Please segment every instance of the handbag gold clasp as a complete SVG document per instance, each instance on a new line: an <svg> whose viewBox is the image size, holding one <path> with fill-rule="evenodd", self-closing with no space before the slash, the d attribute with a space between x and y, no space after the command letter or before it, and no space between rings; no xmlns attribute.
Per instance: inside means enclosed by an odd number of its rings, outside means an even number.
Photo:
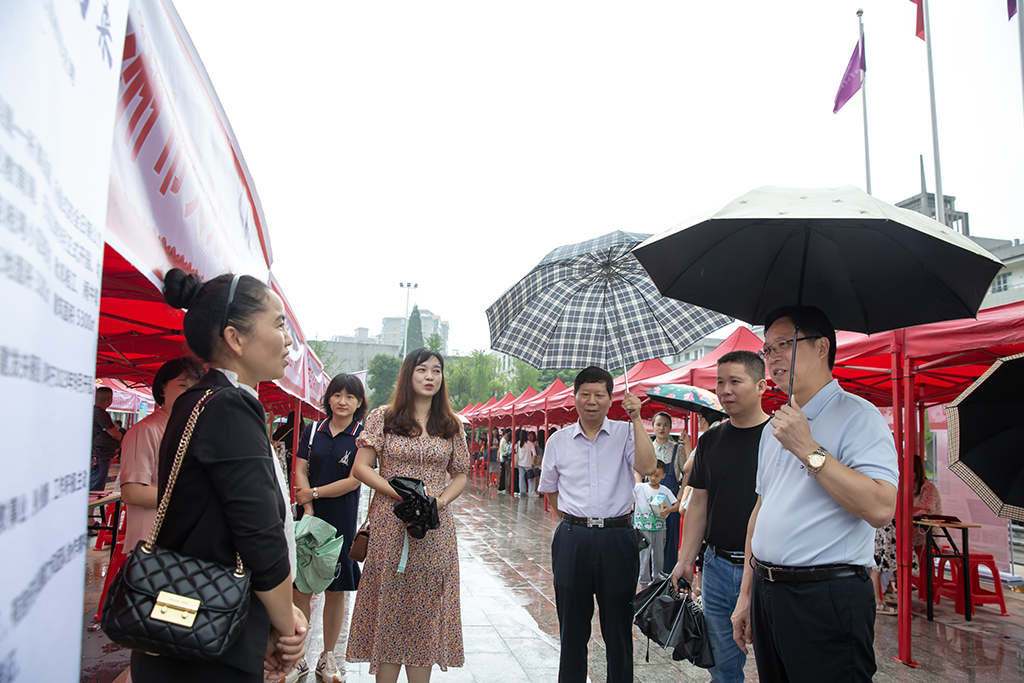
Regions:
<svg viewBox="0 0 1024 683"><path fill-rule="evenodd" d="M189 598L164 591L160 591L157 597L156 602L150 616L153 619L189 628L193 626L200 604L200 600Z"/></svg>

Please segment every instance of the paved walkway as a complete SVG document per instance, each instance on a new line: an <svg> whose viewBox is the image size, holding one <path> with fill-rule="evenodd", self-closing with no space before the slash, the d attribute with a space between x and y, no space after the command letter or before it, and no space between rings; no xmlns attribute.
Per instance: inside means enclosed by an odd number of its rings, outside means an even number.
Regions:
<svg viewBox="0 0 1024 683"><path fill-rule="evenodd" d="M434 679L446 683L499 683L503 681L551 683L557 680L558 634L550 567L550 537L557 523L553 514L544 512L542 499L512 499L485 487L482 476L472 479L464 495L455 503L458 525L466 666L443 673L435 669ZM955 614L949 599L936 607L936 622L930 623L923 617L924 603L914 601L913 638L914 656L921 668L913 669L891 659L897 653L896 618L880 616L875 625L879 683L933 681L1024 681L1024 602L1019 594L1008 594L1007 604L1012 616L1004 617L987 605L980 608L972 623ZM655 646L650 649L650 663L645 661L647 640L635 631L635 680L644 683L710 680L708 673L687 663L672 662L668 653ZM83 631L82 683L111 683L127 665L128 652L109 642L101 632ZM84 627L91 623L102 585L107 553L90 551L87 558ZM605 681L604 648L595 614L589 661L591 682ZM313 666L322 647L322 631L316 601L307 657ZM348 665L348 682L367 683L373 680L366 664ZM752 656L746 666L747 681L758 680ZM319 683L312 673L299 683ZM340 642L335 651L343 655L346 643Z"/></svg>

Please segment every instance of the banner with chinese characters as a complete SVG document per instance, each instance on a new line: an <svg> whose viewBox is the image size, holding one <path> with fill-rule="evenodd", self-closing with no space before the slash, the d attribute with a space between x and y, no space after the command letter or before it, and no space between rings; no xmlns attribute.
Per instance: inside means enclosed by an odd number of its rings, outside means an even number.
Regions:
<svg viewBox="0 0 1024 683"><path fill-rule="evenodd" d="M166 271L177 266L208 280L227 271L250 274L266 282L272 258L269 235L257 193L229 122L201 60L172 3L159 0L131 0L120 68L111 168L109 172L108 243L158 288Z"/></svg>
<svg viewBox="0 0 1024 683"><path fill-rule="evenodd" d="M0 3L0 296L5 320L0 331L0 410L10 426L1 456L5 471L0 481L0 543L10 558L0 566L0 682L44 681L71 683L79 681L87 497L97 332L112 133L128 0L40 0Z"/></svg>

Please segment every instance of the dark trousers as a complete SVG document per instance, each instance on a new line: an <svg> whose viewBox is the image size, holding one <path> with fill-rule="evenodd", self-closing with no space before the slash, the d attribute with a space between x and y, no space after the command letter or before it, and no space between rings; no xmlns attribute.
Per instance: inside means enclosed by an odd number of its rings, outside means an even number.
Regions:
<svg viewBox="0 0 1024 683"><path fill-rule="evenodd" d="M760 680L784 683L791 681L795 683L825 681L832 683L870 682L876 670L873 646L875 609L872 584L866 571L863 577L854 577L817 582L769 582L755 574L750 615L755 657Z"/></svg>
<svg viewBox="0 0 1024 683"><path fill-rule="evenodd" d="M589 528L562 522L556 529L552 543L552 561L557 611L560 629L560 644L559 683L584 683L588 672L587 659L595 595L598 603L601 631L606 648L607 683L633 683L633 599L639 572L639 552L636 532L631 528Z"/></svg>
<svg viewBox="0 0 1024 683"><path fill-rule="evenodd" d="M133 683L262 683L263 677L262 672L253 673L240 670L217 661L187 661L165 657L157 657L146 654L138 650L133 650L131 657L131 674Z"/></svg>
<svg viewBox="0 0 1024 683"><path fill-rule="evenodd" d="M90 472L90 491L101 491L105 490L112 458L96 458L95 463Z"/></svg>
<svg viewBox="0 0 1024 683"><path fill-rule="evenodd" d="M672 513L666 519L666 542L664 550L664 556L663 571L666 573L671 573L676 564L678 558L679 546L680 525L681 515L678 513Z"/></svg>

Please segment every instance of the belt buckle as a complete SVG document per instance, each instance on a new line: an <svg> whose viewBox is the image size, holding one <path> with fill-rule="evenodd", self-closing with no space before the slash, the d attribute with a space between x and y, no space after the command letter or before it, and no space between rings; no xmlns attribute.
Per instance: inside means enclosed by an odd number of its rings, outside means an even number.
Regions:
<svg viewBox="0 0 1024 683"><path fill-rule="evenodd" d="M775 580L773 576L772 566L762 565L763 566L767 569L768 575L767 580L770 582L774 582Z"/></svg>
<svg viewBox="0 0 1024 683"><path fill-rule="evenodd" d="M599 528L604 528L604 518L599 518L587 517L587 527L590 528L596 527Z"/></svg>

